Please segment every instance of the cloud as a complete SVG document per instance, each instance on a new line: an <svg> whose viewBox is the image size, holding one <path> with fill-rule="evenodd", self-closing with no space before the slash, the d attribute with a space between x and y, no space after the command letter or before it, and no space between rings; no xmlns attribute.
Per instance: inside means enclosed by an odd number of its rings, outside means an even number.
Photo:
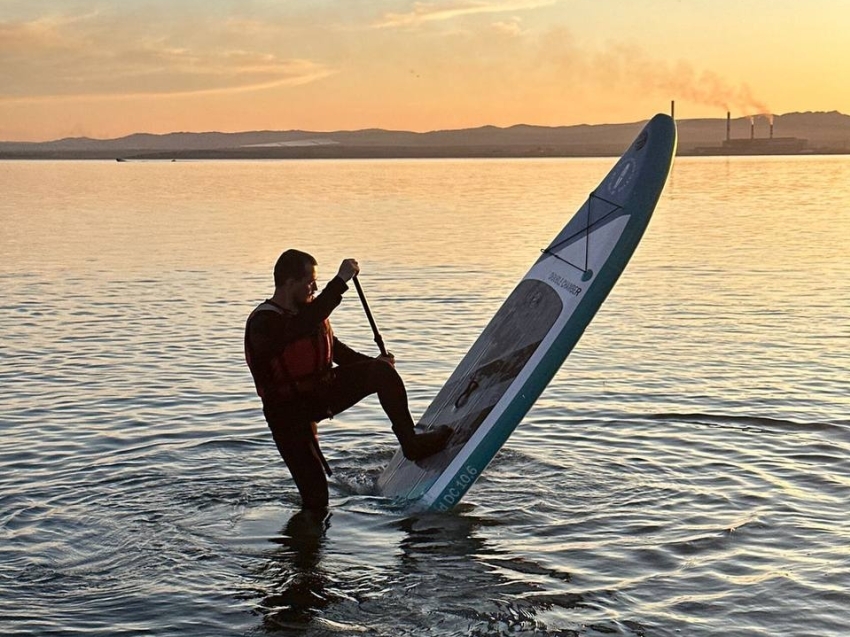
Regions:
<svg viewBox="0 0 850 637"><path fill-rule="evenodd" d="M83 18L46 18L20 23L0 23L0 63L4 68L4 81L0 88L0 102L15 102L51 99L76 99L228 93L307 84L333 75L336 70L316 61L255 49L248 38L241 42L210 38L213 44L175 34L151 36L112 28L104 23L92 24L87 15Z"/></svg>
<svg viewBox="0 0 850 637"><path fill-rule="evenodd" d="M75 25L81 23L95 15L89 14L84 16L72 17L54 15L46 16L27 22L0 22L0 59L21 54L30 54L34 51L54 51L71 50L79 48L79 39L67 32Z"/></svg>
<svg viewBox="0 0 850 637"><path fill-rule="evenodd" d="M415 2L412 10L406 13L388 13L372 25L376 28L388 28L413 27L430 22L444 21L470 15L487 14L522 11L555 4L558 0L455 0L441 3L425 2Z"/></svg>
<svg viewBox="0 0 850 637"><path fill-rule="evenodd" d="M135 62L115 60L110 64L101 64L97 71L79 72L74 76L53 82L48 78L28 87L22 87L15 93L0 94L0 102L25 102L64 99L79 100L156 97L175 97L192 95L237 93L313 83L333 75L336 71L310 61L297 59L279 60L275 58L265 60L237 52L222 54L218 59L198 58L190 54L174 51L137 55ZM156 64L147 64L143 58L161 61Z"/></svg>
<svg viewBox="0 0 850 637"><path fill-rule="evenodd" d="M490 26L491 30L501 35L509 37L517 37L522 36L525 32L521 25L521 20L515 17L509 20L493 22Z"/></svg>

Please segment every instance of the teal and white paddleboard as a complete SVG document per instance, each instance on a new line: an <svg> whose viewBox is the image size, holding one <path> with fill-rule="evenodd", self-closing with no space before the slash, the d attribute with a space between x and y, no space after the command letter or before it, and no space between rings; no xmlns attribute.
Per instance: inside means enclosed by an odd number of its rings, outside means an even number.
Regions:
<svg viewBox="0 0 850 637"><path fill-rule="evenodd" d="M422 416L418 428L427 430L445 424L455 429L446 450L419 462L407 461L399 450L377 481L381 495L411 501L417 508L444 511L456 505L491 461L566 359L619 277L643 235L669 174L676 146L676 131L673 119L661 113L652 118L618 162L559 233L511 293Z"/></svg>

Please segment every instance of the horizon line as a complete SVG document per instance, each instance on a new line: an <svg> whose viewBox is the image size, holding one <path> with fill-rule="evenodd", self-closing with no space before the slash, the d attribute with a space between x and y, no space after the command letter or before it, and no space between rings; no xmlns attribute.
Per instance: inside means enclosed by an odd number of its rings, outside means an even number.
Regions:
<svg viewBox="0 0 850 637"><path fill-rule="evenodd" d="M421 131L374 127L354 128L350 129L316 130L291 128L287 129L253 129L227 132L219 130L193 131L182 130L163 133L155 133L140 131L114 137L69 136L39 141L0 140L1 144L44 144L67 141L83 140L107 142L120 140L135 136L165 137L173 135L234 135L258 133L306 133L317 134L356 133L374 131L393 133L404 133L416 135L425 135L434 133L476 130L487 128L499 130L507 130L520 127L557 129L562 128L610 126L626 126L639 125L648 121L652 117L644 119L626 122L612 122L593 124L584 123L574 124L547 125L520 123L503 126L488 124L458 128L444 128ZM836 109L826 111L793 111L781 114L767 113L758 113L733 117L732 120L751 119L761 117L769 119L798 114L827 114L834 113L849 116ZM727 117L673 118L678 122L726 119L730 117L731 111L727 111Z"/></svg>

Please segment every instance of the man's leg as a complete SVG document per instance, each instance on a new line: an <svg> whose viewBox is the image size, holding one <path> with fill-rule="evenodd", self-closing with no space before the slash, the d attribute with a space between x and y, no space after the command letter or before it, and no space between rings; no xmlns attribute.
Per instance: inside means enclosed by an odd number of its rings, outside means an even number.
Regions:
<svg viewBox="0 0 850 637"><path fill-rule="evenodd" d="M322 509L328 506L329 496L327 479L322 461L319 455L318 444L315 438L313 423L293 423L284 426L276 425L271 428L278 451L288 467L301 496L303 509Z"/></svg>
<svg viewBox="0 0 850 637"><path fill-rule="evenodd" d="M406 390L402 379L393 366L382 360L372 359L365 361L338 367L333 370L333 379L327 395L329 411L334 415L342 412L369 395L377 393L381 406L391 422L393 431L399 440L405 457L412 460L419 460L434 454L443 449L452 431L449 427L443 426L431 431L417 434L414 430L414 423L409 410Z"/></svg>

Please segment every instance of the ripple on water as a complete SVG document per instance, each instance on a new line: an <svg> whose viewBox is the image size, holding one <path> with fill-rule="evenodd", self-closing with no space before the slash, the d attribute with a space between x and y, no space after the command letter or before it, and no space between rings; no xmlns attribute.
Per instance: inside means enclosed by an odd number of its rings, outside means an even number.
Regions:
<svg viewBox="0 0 850 637"><path fill-rule="evenodd" d="M298 498L266 429L240 352L245 316L271 287L268 272L283 243L315 248L326 276L342 253L359 256L372 309L408 383L413 411L419 415L564 216L564 205L607 170L609 160L350 162L196 162L192 163L6 162L2 175L17 185L0 198L7 251L0 272L4 303L0 304L0 613L4 634L170 635L301 634L455 635L831 635L846 634L850 423L847 418L847 262L842 250L811 250L811 245L835 246L846 225L848 165L844 158L806 158L761 159L680 159L641 247L582 340L521 426L455 511L442 516L414 515L374 493L374 480L397 446L375 400L321 426L323 445L336 473L331 481L332 516L318 527L297 517ZM333 315L337 335L364 352L375 348L357 298L347 298ZM735 224L717 224L732 204ZM806 225L799 225L800 202L805 202ZM300 224L280 224L291 211Z"/></svg>

